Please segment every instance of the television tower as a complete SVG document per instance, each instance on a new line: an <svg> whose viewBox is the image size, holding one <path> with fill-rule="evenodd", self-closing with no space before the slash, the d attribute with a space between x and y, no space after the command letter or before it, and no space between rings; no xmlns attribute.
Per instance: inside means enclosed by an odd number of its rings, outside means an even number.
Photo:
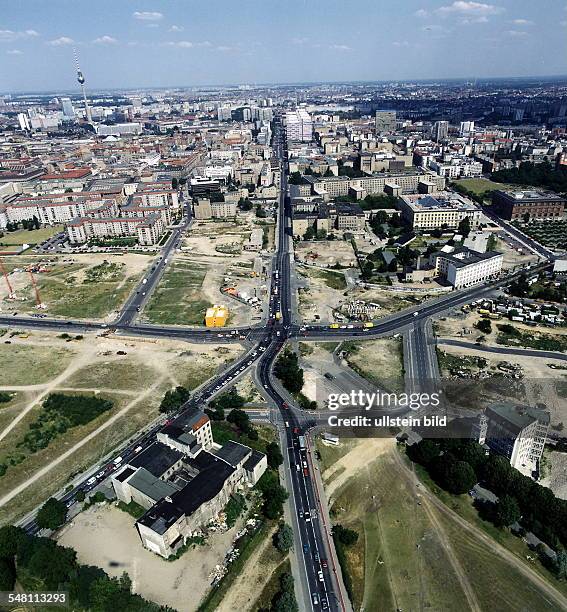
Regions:
<svg viewBox="0 0 567 612"><path fill-rule="evenodd" d="M85 84L85 78L81 70L79 65L78 56L76 50L74 50L75 60L77 72L77 80L81 87L82 92L84 101L85 107L86 118L88 123L92 123L92 117L89 105L88 104L84 82Z"/></svg>

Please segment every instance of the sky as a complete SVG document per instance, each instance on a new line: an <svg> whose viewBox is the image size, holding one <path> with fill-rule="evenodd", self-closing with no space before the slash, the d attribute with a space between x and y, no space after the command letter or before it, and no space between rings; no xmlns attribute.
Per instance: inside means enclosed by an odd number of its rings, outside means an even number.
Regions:
<svg viewBox="0 0 567 612"><path fill-rule="evenodd" d="M456 0L99 0L0 0L0 92L72 90L76 87L73 49L77 49L89 89L338 81L367 81L522 76L567 75L567 0L497 0L493 3Z"/></svg>

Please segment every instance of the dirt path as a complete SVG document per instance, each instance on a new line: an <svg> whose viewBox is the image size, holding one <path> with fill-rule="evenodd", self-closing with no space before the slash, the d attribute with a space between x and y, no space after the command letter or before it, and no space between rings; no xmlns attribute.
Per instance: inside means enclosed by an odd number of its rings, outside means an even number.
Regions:
<svg viewBox="0 0 567 612"><path fill-rule="evenodd" d="M423 496L423 505L430 520L432 525L436 530L436 534L452 566L459 583L469 604L471 611L476 612L482 612L482 609L477 599L474 591L461 564L456 555L448 537L443 527L434 511L432 510L430 500Z"/></svg>
<svg viewBox="0 0 567 612"><path fill-rule="evenodd" d="M271 577L272 571L277 565L272 568L263 562L273 544L272 543L272 536L275 530L273 528L262 543L247 561L244 567L226 595L217 608L215 612L233 612L237 610L240 612L247 612L254 610L254 604Z"/></svg>
<svg viewBox="0 0 567 612"><path fill-rule="evenodd" d="M511 565L546 594L549 598L556 602L558 609L567 610L567 598L534 570L518 559L515 555L479 529L461 517L455 512L449 508L424 486L420 482L420 488L422 495L422 499L432 506L443 515L457 523L463 529L473 535L478 542L483 544ZM413 471L404 463L403 459L399 453L395 453L395 459L401 468L415 484L420 481Z"/></svg>
<svg viewBox="0 0 567 612"><path fill-rule="evenodd" d="M97 348L91 343L85 343L82 347L80 354L76 356L65 370L59 375L43 386L43 389L33 401L26 405L18 415L0 434L0 441L4 439L16 426L33 408L39 402L53 390L58 387L68 378L77 371L91 362L96 354ZM24 389L27 391L34 388L31 386Z"/></svg>
<svg viewBox="0 0 567 612"><path fill-rule="evenodd" d="M6 495L0 498L0 506L3 506L32 484L41 478L57 465L65 460L83 446L92 440L100 433L108 428L121 418L134 406L151 394L163 383L162 377L149 388L139 395L106 421L99 427L87 435L79 442L62 454L56 459L35 473L28 479L13 489ZM34 402L33 405L38 402Z"/></svg>

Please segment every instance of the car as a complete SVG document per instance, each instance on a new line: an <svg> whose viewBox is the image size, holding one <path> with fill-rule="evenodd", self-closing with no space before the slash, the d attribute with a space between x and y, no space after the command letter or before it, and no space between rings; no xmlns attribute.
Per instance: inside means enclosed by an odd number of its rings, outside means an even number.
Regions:
<svg viewBox="0 0 567 612"><path fill-rule="evenodd" d="M96 479L100 479L104 477L104 471L101 471L96 474Z"/></svg>
<svg viewBox="0 0 567 612"><path fill-rule="evenodd" d="M317 593L313 593L312 595L312 599L313 605L318 605L319 601Z"/></svg>
<svg viewBox="0 0 567 612"><path fill-rule="evenodd" d="M328 608L328 604L326 599L325 598L321 598L321 607L323 610L327 610Z"/></svg>
<svg viewBox="0 0 567 612"><path fill-rule="evenodd" d="M322 559L321 561L321 565L323 568L327 568L328 567L328 563L326 559Z"/></svg>
<svg viewBox="0 0 567 612"><path fill-rule="evenodd" d="M304 460L302 463L304 468L307 468L307 462Z"/></svg>
<svg viewBox="0 0 567 612"><path fill-rule="evenodd" d="M314 554L314 558L316 562L319 562L319 553L316 551Z"/></svg>
<svg viewBox="0 0 567 612"><path fill-rule="evenodd" d="M311 516L309 511L305 511L304 514L304 518L306 522L311 522Z"/></svg>
<svg viewBox="0 0 567 612"><path fill-rule="evenodd" d="M293 433L296 434L300 433L299 432L299 428L298 427L294 427L293 429Z"/></svg>
<svg viewBox="0 0 567 612"><path fill-rule="evenodd" d="M90 477L86 482L87 485L90 486L91 486L97 482L97 481L96 477Z"/></svg>
<svg viewBox="0 0 567 612"><path fill-rule="evenodd" d="M301 467L299 463L297 463L296 466L296 471L300 471Z"/></svg>
<svg viewBox="0 0 567 612"><path fill-rule="evenodd" d="M305 477L308 477L309 473L308 474L308 469L306 468L304 468L303 473Z"/></svg>
<svg viewBox="0 0 567 612"><path fill-rule="evenodd" d="M303 549L304 553L307 553L309 550L309 545L308 543L304 543L303 545Z"/></svg>
<svg viewBox="0 0 567 612"><path fill-rule="evenodd" d="M320 582L323 582L324 580L324 576L322 571L320 570L318 573L318 578Z"/></svg>
<svg viewBox="0 0 567 612"><path fill-rule="evenodd" d="M413 315L415 317L416 317L420 314L418 312L414 312Z"/></svg>
<svg viewBox="0 0 567 612"><path fill-rule="evenodd" d="M334 380L335 377L330 373L328 373L328 372L324 374L324 377L328 379L329 380Z"/></svg>

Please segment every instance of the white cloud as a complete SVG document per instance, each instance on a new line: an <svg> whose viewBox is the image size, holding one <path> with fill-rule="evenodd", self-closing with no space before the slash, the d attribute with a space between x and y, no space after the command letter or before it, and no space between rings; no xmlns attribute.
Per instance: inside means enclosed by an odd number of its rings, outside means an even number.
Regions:
<svg viewBox="0 0 567 612"><path fill-rule="evenodd" d="M52 46L62 46L74 44L75 41L71 38L69 37L63 36L56 39L49 41L48 44Z"/></svg>
<svg viewBox="0 0 567 612"><path fill-rule="evenodd" d="M93 41L95 44L99 44L108 45L116 44L118 41L117 39L108 35L104 35L102 36L97 38Z"/></svg>
<svg viewBox="0 0 567 612"><path fill-rule="evenodd" d="M352 47L349 46L344 44L333 44L329 46L329 49L333 50L344 51L352 51Z"/></svg>
<svg viewBox="0 0 567 612"><path fill-rule="evenodd" d="M203 41L197 42L189 41L183 40L185 41L169 41L161 44L164 46L167 46L181 48L190 48L207 47L211 47L212 43L209 41Z"/></svg>
<svg viewBox="0 0 567 612"><path fill-rule="evenodd" d="M447 32L446 31L448 30L442 26L438 24L430 24L432 25L428 25L421 27L422 31Z"/></svg>
<svg viewBox="0 0 567 612"><path fill-rule="evenodd" d="M515 24L513 25L524 26L530 26L535 25L533 21L528 20L524 19L513 19L511 23Z"/></svg>
<svg viewBox="0 0 567 612"><path fill-rule="evenodd" d="M560 25L564 27L567 26L567 20L562 20L561 22L560 20Z"/></svg>
<svg viewBox="0 0 567 612"><path fill-rule="evenodd" d="M181 26L174 25L170 27L168 31L171 32L183 32L184 30L185 29Z"/></svg>
<svg viewBox="0 0 567 612"><path fill-rule="evenodd" d="M393 46L398 47L408 47L410 46L410 42L408 41L394 41L392 44Z"/></svg>
<svg viewBox="0 0 567 612"><path fill-rule="evenodd" d="M419 18L424 18L428 17L429 14L427 10L423 9L418 9L413 15Z"/></svg>
<svg viewBox="0 0 567 612"><path fill-rule="evenodd" d="M310 39L306 38L296 37L298 38L293 38L291 41L291 43L297 45L301 45L306 44L309 40Z"/></svg>
<svg viewBox="0 0 567 612"><path fill-rule="evenodd" d="M529 36L528 32L524 31L512 30L508 30L507 32L506 30L506 35L515 38L520 38Z"/></svg>
<svg viewBox="0 0 567 612"><path fill-rule="evenodd" d="M0 42L11 42L20 39L34 37L40 36L37 31L30 29L23 31L14 31L6 29L7 30L0 30Z"/></svg>
<svg viewBox="0 0 567 612"><path fill-rule="evenodd" d="M484 3L462 0L456 0L451 5L443 6L437 9L437 13L442 16L449 16L453 15L459 18L462 24L473 23L482 23L488 21L489 16L497 15L503 12L502 8L498 6Z"/></svg>
<svg viewBox="0 0 567 612"><path fill-rule="evenodd" d="M6 53L9 55L21 55L24 53L20 50L16 49L11 49L13 50L8 50Z"/></svg>
<svg viewBox="0 0 567 612"><path fill-rule="evenodd" d="M235 50L234 49L233 47L224 45L221 45L216 47L216 50L223 52L227 52Z"/></svg>
<svg viewBox="0 0 567 612"><path fill-rule="evenodd" d="M133 17L138 20L147 21L158 21L163 18L163 14L159 12L143 11L137 11L133 13Z"/></svg>

